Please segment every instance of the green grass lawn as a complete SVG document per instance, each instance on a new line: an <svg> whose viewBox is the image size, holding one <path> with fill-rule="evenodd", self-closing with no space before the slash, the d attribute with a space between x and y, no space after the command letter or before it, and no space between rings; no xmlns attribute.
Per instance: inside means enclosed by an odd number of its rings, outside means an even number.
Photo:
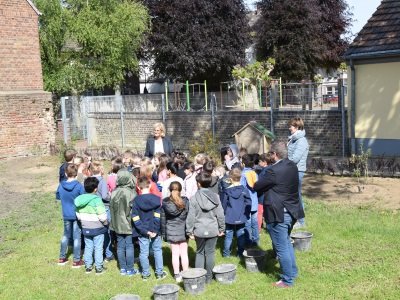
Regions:
<svg viewBox="0 0 400 300"><path fill-rule="evenodd" d="M285 290L274 289L271 284L278 279L279 266L274 259L268 257L264 273L248 273L242 263L237 258L223 259L218 248L217 254L217 263L233 263L238 265L236 282L232 285L224 285L214 282L208 286L205 293L199 296L190 296L181 289L179 295L181 299L342 299L400 299L400 247L399 236L400 228L399 215L391 212L374 211L370 209L328 205L314 201L307 201L307 218L308 230L314 234L311 252L296 252L298 266L300 272L294 288ZM144 283L139 276L129 278L120 276L115 262L111 262L106 273L100 276L85 274L84 269L72 269L70 264L63 267L57 265L62 227L60 207L55 201L52 194L33 194L29 206L0 221L0 299L108 299L117 294L125 293L138 294L143 299L150 299L153 287L158 283L154 278ZM165 269L171 274L170 252L166 243L163 248ZM261 245L264 250L271 249L269 237L263 232ZM193 266L195 245L191 241L190 261ZM174 279L170 276L162 282L172 283Z"/></svg>

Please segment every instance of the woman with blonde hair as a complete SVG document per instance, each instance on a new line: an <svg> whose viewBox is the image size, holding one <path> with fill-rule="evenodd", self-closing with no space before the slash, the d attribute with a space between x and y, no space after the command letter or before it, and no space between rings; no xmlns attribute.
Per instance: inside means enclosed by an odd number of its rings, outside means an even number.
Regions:
<svg viewBox="0 0 400 300"><path fill-rule="evenodd" d="M171 156L173 149L172 143L168 137L166 137L166 130L164 124L160 122L153 124L153 136L149 138L148 139L146 145L145 153L144 156L151 158L155 155L153 154L160 152L160 153L164 153L169 156Z"/></svg>
<svg viewBox="0 0 400 300"><path fill-rule="evenodd" d="M185 225L189 207L189 202L187 198L181 196L182 187L181 183L174 181L169 185L170 196L163 199L161 214L161 232L164 240L171 244L172 262L175 280L180 283L182 280L180 273L180 264L182 267L182 271L187 270L189 266L188 253L188 238L186 235L186 227Z"/></svg>

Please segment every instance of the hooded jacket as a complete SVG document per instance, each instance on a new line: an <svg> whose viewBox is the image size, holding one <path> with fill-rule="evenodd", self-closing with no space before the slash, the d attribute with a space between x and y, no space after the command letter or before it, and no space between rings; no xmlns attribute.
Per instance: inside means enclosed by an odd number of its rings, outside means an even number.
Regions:
<svg viewBox="0 0 400 300"><path fill-rule="evenodd" d="M225 163L228 169L231 170L234 164L239 163L240 163L239 158L239 150L237 145L235 144L230 144L229 147L232 152L233 156L231 160L227 161L225 161Z"/></svg>
<svg viewBox="0 0 400 300"><path fill-rule="evenodd" d="M82 227L82 234L85 236L95 236L106 233L108 229L107 225L107 217L104 205L101 198L95 194L85 194L78 196L75 200L76 212L77 218L81 221Z"/></svg>
<svg viewBox="0 0 400 300"><path fill-rule="evenodd" d="M288 145L287 143L288 149L288 159L294 162L297 166L299 172L305 172L306 170L307 158L309 150L309 145L307 140L304 135L306 135L305 130L297 130L293 135L289 136Z"/></svg>
<svg viewBox="0 0 400 300"><path fill-rule="evenodd" d="M133 219L132 235L135 237L148 237L148 232L153 232L159 234L161 230L160 220L161 206L161 202L159 197L152 194L143 194L136 197L133 202L132 211L132 221Z"/></svg>
<svg viewBox="0 0 400 300"><path fill-rule="evenodd" d="M247 189L241 185L234 186L232 185L225 190L222 200L222 205L224 210L225 216L225 223L233 225L246 223L250 216L251 210L252 201L250 197L249 193Z"/></svg>
<svg viewBox="0 0 400 300"><path fill-rule="evenodd" d="M200 188L190 200L189 205L189 212L186 221L186 231L188 235L193 235L200 238L209 238L216 237L220 232L224 232L225 228L225 219L223 209L218 195L206 188Z"/></svg>
<svg viewBox="0 0 400 300"><path fill-rule="evenodd" d="M211 191L217 194L218 196L219 192L219 181L220 181L218 176L211 176L211 183L209 187L207 188Z"/></svg>
<svg viewBox="0 0 400 300"><path fill-rule="evenodd" d="M63 179L60 183L57 189L56 195L56 199L61 200L63 220L77 220L75 206L74 201L76 197L85 193L84 189L81 183L76 180L68 181Z"/></svg>
<svg viewBox="0 0 400 300"><path fill-rule="evenodd" d="M169 198L164 198L161 211L161 229L162 235L165 241L172 242L182 242L187 240L186 229L186 221L189 209L189 200L185 197L181 197L185 205L184 209L178 209L174 202Z"/></svg>
<svg viewBox="0 0 400 300"><path fill-rule="evenodd" d="M112 193L110 203L110 208L111 218L110 229L114 231L118 234L132 234L131 215L131 203L137 194L135 190L135 185L133 180L132 175L129 171L125 170L120 170L117 175L116 185L117 185L116 189Z"/></svg>

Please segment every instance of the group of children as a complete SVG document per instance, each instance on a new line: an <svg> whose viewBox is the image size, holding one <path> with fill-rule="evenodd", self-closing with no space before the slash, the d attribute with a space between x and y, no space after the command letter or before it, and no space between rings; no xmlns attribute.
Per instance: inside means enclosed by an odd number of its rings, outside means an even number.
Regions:
<svg viewBox="0 0 400 300"><path fill-rule="evenodd" d="M102 162L92 161L88 153L85 158L77 157L75 150L66 150L64 154L65 162L60 168L60 183L56 193L61 202L64 224L64 232L61 242L59 264L64 265L68 262L67 255L68 245L73 247L73 268L85 267L87 273L91 273L94 265L95 274L101 274L105 271L104 263L114 259L113 245L115 245L120 274L130 276L141 274L143 281L151 277L149 259L150 252L154 255L155 275L157 279L163 279L168 275L164 270L162 247L162 240L168 242L171 248L174 277L178 283L182 280L181 273L189 268L188 247L188 239L194 239L196 244L195 267L207 269L206 281L211 282L217 241L219 237L225 236L222 254L225 258L231 255L232 242L235 234L237 241L236 254L241 257L245 248L257 245L259 240L259 233L262 223L262 197L258 197L253 188L258 176L272 162L268 154L258 155L250 155L242 148L240 152L234 144L221 151L221 166L216 166L213 160L204 154L197 154L190 163L183 154L176 152L172 158L158 152L153 158L144 158L127 150L122 157L114 157L111 162L111 171L105 180ZM139 249L140 271L134 268L135 256L135 244ZM84 245L83 262L81 258L81 241L83 235Z"/></svg>

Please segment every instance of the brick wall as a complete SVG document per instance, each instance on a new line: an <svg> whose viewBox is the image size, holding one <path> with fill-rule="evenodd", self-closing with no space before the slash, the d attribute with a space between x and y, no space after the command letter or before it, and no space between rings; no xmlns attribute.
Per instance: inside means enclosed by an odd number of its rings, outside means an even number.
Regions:
<svg viewBox="0 0 400 300"><path fill-rule="evenodd" d="M338 156L342 155L341 111L279 111L274 113L274 123L275 133L278 139L286 140L289 134L287 122L292 117L299 116L303 118L305 122L306 135L309 142L311 155ZM199 137L206 131L212 129L211 112L197 112L193 113L183 112L167 112L166 117L167 134L171 137L174 147L184 150L188 150L190 141ZM216 133L222 145L234 142L233 134L253 119L269 129L270 125L270 112L225 112L216 112ZM125 143L126 147L140 151L144 151L146 139L152 131L152 125L162 119L161 113L147 113L145 114L129 114L125 116L124 124L125 132ZM94 145L108 145L121 146L121 122L118 114L92 114L90 120L90 131L89 135Z"/></svg>
<svg viewBox="0 0 400 300"><path fill-rule="evenodd" d="M38 26L38 15L26 0L0 0L0 91L4 91L9 90L13 91L22 90L42 90L43 86L40 53Z"/></svg>
<svg viewBox="0 0 400 300"><path fill-rule="evenodd" d="M29 93L0 94L0 110L1 114L0 123L0 159L20 156L33 155L49 154L52 146L54 146L55 135L53 115L51 99L51 94L46 92L33 92Z"/></svg>

